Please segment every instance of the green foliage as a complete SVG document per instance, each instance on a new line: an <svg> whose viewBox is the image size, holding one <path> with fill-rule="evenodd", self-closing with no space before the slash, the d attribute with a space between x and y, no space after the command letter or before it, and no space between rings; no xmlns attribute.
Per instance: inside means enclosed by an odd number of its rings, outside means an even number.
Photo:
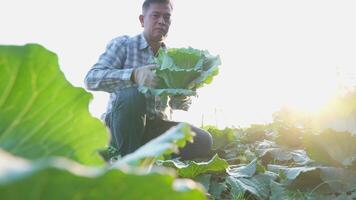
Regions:
<svg viewBox="0 0 356 200"><path fill-rule="evenodd" d="M53 53L38 45L31 44L24 46L0 46L0 148L4 149L16 155L31 159L40 158L46 156L64 156L84 164L98 164L103 163L96 151L100 148L105 146L108 139L108 133L103 124L97 119L90 116L88 109L88 104L92 96L83 89L73 87L65 78L63 74L59 69L57 56Z"/></svg>
<svg viewBox="0 0 356 200"><path fill-rule="evenodd" d="M91 95L80 88L75 88L68 83L59 69L56 55L37 45L27 45L22 47L18 46L0 46L0 92L3 94L0 99L0 199L128 199L205 199L201 186L190 180L176 179L173 172L160 169L160 173L151 170L152 163L158 158L175 151L185 145L186 141L192 141L193 136L187 125L182 124L143 146L139 150L120 159L111 166L104 166L97 152L107 143L108 135L104 124L90 115L88 111L88 105ZM82 165L68 159L74 160L86 164L102 164L102 167L91 167ZM107 149L108 154L115 153L112 149ZM8 153L18 155L26 158L20 158Z"/></svg>
<svg viewBox="0 0 356 200"><path fill-rule="evenodd" d="M349 133L327 130L318 135L312 134L307 118L296 118L289 112L280 112L274 115L274 123L268 124L253 125L246 129L236 129L228 128L221 130L211 126L204 127L213 135L215 156L207 161L196 161L164 160L165 156L175 152L194 136L186 124L181 124L143 146L135 152L122 158L109 159L118 152L111 148L99 152L111 162L105 166L96 152L105 145L108 134L103 124L98 120L91 117L88 111L88 103L91 96L82 89L72 87L64 78L63 74L59 71L56 56L39 45L27 45L23 47L9 46L0 46L0 134L0 157L0 199L164 199L212 199L273 199L331 199L356 199L355 136ZM202 83L208 83L220 63L219 57L212 57L205 52L191 49L173 49L159 55L161 66L162 84L176 87L183 83L185 88L161 88L160 95L179 94L193 94ZM102 163L101 167L82 166ZM347 102L353 105L354 100L350 97ZM193 78L199 70L200 76ZM180 180L176 175L186 178ZM205 187L205 196L202 186L198 182Z"/></svg>
<svg viewBox="0 0 356 200"><path fill-rule="evenodd" d="M306 200L307 198L307 194L297 191L291 191L285 188L283 185L278 183L272 180L270 184L271 192L270 200Z"/></svg>
<svg viewBox="0 0 356 200"><path fill-rule="evenodd" d="M229 199L230 197L231 196L229 190L228 192L228 187L225 181L225 179L217 176L213 177L212 177L209 190L208 190L212 197L213 197L216 199Z"/></svg>
<svg viewBox="0 0 356 200"><path fill-rule="evenodd" d="M322 113L329 117L333 115L340 116L347 116L356 111L356 88L352 89L354 90L350 90L342 96L338 96L333 99L329 102L324 111L326 113Z"/></svg>
<svg viewBox="0 0 356 200"><path fill-rule="evenodd" d="M226 179L226 183L230 186L231 190L231 196L238 196L251 197L251 195L261 199L267 198L269 191L269 182L272 177L267 174L264 174L265 170L264 167L259 164L256 158L248 164L234 168L230 167L227 171L228 175L229 175Z"/></svg>
<svg viewBox="0 0 356 200"><path fill-rule="evenodd" d="M298 111L298 110L288 107L284 107L279 110L275 112L272 114L273 120L274 123L279 126L288 127L299 127L310 128L312 125L313 120L313 116L310 113Z"/></svg>
<svg viewBox="0 0 356 200"><path fill-rule="evenodd" d="M301 148L302 146L302 139L305 134L305 132L303 132L303 129L298 127L292 126L290 126L292 127L283 125L276 128L276 130L278 133L276 136L275 140L278 144L283 145L284 145L295 148Z"/></svg>
<svg viewBox="0 0 356 200"><path fill-rule="evenodd" d="M173 48L166 50L160 49L157 57L155 60L159 67L154 71L161 80L156 88L140 87L140 91L144 93L149 93L157 96L176 95L180 95L191 96L196 94L195 90L205 84L209 84L218 73L219 69L218 67L221 63L219 56L212 56L207 51L203 51L191 48Z"/></svg>
<svg viewBox="0 0 356 200"><path fill-rule="evenodd" d="M197 176L192 180L196 180L194 181L201 183L204 187L206 191L209 191L210 186L211 182L211 174L202 174Z"/></svg>
<svg viewBox="0 0 356 200"><path fill-rule="evenodd" d="M234 129L226 127L225 129L221 130L217 128L214 126L204 126L203 129L209 132L212 136L213 140L213 144L212 149L220 149L225 147L230 143L236 140L236 132Z"/></svg>
<svg viewBox="0 0 356 200"><path fill-rule="evenodd" d="M250 178L236 178L231 176L226 179L227 184L230 185L231 189L231 195L234 196L243 196L248 199L267 199L269 196L269 190L270 192L269 186L271 179L268 175L261 174Z"/></svg>
<svg viewBox="0 0 356 200"><path fill-rule="evenodd" d="M120 157L119 152L116 148L112 146L108 146L108 147L101 149L98 150L98 152L103 159L107 162L113 162L111 161L116 160Z"/></svg>
<svg viewBox="0 0 356 200"><path fill-rule="evenodd" d="M212 159L206 162L200 162L190 161L182 162L178 160L169 160L161 162L159 164L167 167L171 167L177 169L179 176L185 178L194 178L199 175L201 174L208 173L213 173L224 172L227 167L228 167L228 163L224 160L215 155Z"/></svg>
<svg viewBox="0 0 356 200"><path fill-rule="evenodd" d="M127 165L145 167L150 167L154 163L157 158L163 158L163 155L168 155L174 152L178 153L178 147L184 147L187 141L193 142L194 132L191 132L188 124L181 123L175 127L173 127L163 134L153 140L150 141L132 153L127 155L113 164L114 167L126 166Z"/></svg>
<svg viewBox="0 0 356 200"><path fill-rule="evenodd" d="M356 172L347 169L331 167L310 167L306 166L300 167L291 167L275 165L269 165L267 170L273 171L277 173L283 173L286 179L282 181L283 184L292 189L296 189L307 192L314 192L327 194L333 192L337 193L350 192L356 189Z"/></svg>
<svg viewBox="0 0 356 200"><path fill-rule="evenodd" d="M321 163L308 157L312 151L320 151L324 152L323 148L316 145L310 145L310 149L306 148L304 140L310 135L310 130L300 127L279 123L274 123L265 125L254 125L246 129L235 129L235 139L217 151L220 157L225 160L230 164L225 173L215 174L211 174L210 181L208 191L211 196L216 199L232 199L236 198L251 199L343 199L352 199L351 195L356 191L355 179L356 175L354 169L336 168L331 166L333 163L327 160ZM350 150L353 137L349 134L345 139L343 135L335 136L325 136L331 141L325 142L318 138L308 138L314 142L328 144L330 151L341 152L348 155L346 160L351 160L355 157L355 153ZM294 138L298 141L283 141L282 138ZM224 137L223 134L215 134L220 141ZM224 132L215 128L216 133ZM344 147L335 147L335 145L341 145ZM342 141L339 137L344 138Z"/></svg>
<svg viewBox="0 0 356 200"><path fill-rule="evenodd" d="M293 150L286 147L282 147L278 146L275 142L264 140L263 142L259 142L256 147L256 151L258 155L261 159L264 165L271 164L289 165L294 166L302 166L307 164L311 162L305 151L306 150L299 149Z"/></svg>
<svg viewBox="0 0 356 200"><path fill-rule="evenodd" d="M251 124L249 128L245 129L241 137L241 142L246 143L252 143L256 141L258 141L269 138L267 134L268 134L268 132L272 130L270 126L271 125L259 124Z"/></svg>
<svg viewBox="0 0 356 200"><path fill-rule="evenodd" d="M167 199L173 199L177 200L186 199L205 199L202 188L191 180L175 179L174 174L163 171L150 173L134 170L125 172L119 169L113 168L91 168L65 159L53 158L47 158L33 162L15 157L4 152L0 151L0 191L0 195L1 199L21 200L41 200L49 199L53 200L72 199L140 199L144 200Z"/></svg>
<svg viewBox="0 0 356 200"><path fill-rule="evenodd" d="M306 148L310 157L315 160L321 163L326 164L330 164L336 166L341 166L348 167L356 169L356 136L348 132L339 132L328 129L318 135L313 134L309 134L305 135L303 141Z"/></svg>
<svg viewBox="0 0 356 200"><path fill-rule="evenodd" d="M245 177L251 177L257 173L262 173L265 171L263 166L260 165L257 161L257 159L252 160L249 164L235 168L230 167L227 171L227 173L231 176L236 178Z"/></svg>

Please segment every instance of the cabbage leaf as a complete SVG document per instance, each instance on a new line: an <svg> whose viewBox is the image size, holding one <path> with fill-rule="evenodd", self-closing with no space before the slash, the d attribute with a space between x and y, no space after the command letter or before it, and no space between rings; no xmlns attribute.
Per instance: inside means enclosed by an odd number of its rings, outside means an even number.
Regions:
<svg viewBox="0 0 356 200"><path fill-rule="evenodd" d="M155 59L158 67L155 71L156 75L160 78L160 82L156 88L140 87L139 90L143 93L148 93L152 95L159 96L181 95L188 96L196 95L196 89L212 82L214 76L218 75L219 69L219 65L221 65L221 61L219 56L212 56L209 52L196 49L190 47L188 48L171 48L166 50L162 49L159 50L158 55Z"/></svg>

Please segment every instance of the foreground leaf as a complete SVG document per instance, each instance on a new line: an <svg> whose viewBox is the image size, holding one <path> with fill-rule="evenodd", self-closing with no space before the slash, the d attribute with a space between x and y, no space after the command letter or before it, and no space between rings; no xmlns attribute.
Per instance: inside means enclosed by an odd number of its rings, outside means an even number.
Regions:
<svg viewBox="0 0 356 200"><path fill-rule="evenodd" d="M82 163L89 164L97 164L103 162L95 151L107 144L108 134L103 123L89 114L88 105L92 95L81 88L75 88L66 80L63 74L59 69L57 56L53 53L38 45L31 44L23 46L0 46L0 148L4 149L14 154L30 159L34 159L49 156L64 156Z"/></svg>
<svg viewBox="0 0 356 200"><path fill-rule="evenodd" d="M194 137L195 133L191 131L189 125L181 122L178 126L173 127L163 134L156 138L150 141L138 149L134 152L125 156L113 164L113 167L118 167L127 165L136 166L147 167L152 165L156 159L160 158L164 155L170 154L174 152L178 153L178 147L184 147L187 141L192 142Z"/></svg>
<svg viewBox="0 0 356 200"><path fill-rule="evenodd" d="M168 199L174 199L178 200L185 199L205 199L202 188L191 180L181 179L174 180L174 176L166 172L162 173L155 172L147 174L139 171L125 173L119 169L89 168L65 159L57 159L53 158L32 162L12 156L5 152L0 151L0 195L1 199L21 200L39 200L86 199L98 200L103 199L140 199L145 200Z"/></svg>
<svg viewBox="0 0 356 200"><path fill-rule="evenodd" d="M177 169L178 171L179 176L185 178L193 178L201 174L207 173L211 173L224 172L228 166L228 163L217 155L215 155L212 159L207 162L202 162L188 161L188 163L184 163L177 160L168 160L160 162L159 164L167 167L171 167Z"/></svg>

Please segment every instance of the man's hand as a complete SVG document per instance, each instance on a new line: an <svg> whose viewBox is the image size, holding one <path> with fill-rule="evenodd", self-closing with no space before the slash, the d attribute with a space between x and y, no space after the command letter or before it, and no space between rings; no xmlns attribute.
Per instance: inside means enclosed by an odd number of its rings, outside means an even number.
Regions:
<svg viewBox="0 0 356 200"><path fill-rule="evenodd" d="M189 108L192 102L192 99L190 97L182 95L174 95L176 96L171 96L170 103L171 108L176 109L187 111Z"/></svg>
<svg viewBox="0 0 356 200"><path fill-rule="evenodd" d="M180 95L176 95L174 96L173 97L173 98L181 102L186 102L190 101L190 98L188 96Z"/></svg>
<svg viewBox="0 0 356 200"><path fill-rule="evenodd" d="M158 81L157 77L153 71L153 70L157 68L157 65L153 64L149 64L151 65L148 65L136 68L133 70L131 78L134 82L141 86L154 87L157 85Z"/></svg>

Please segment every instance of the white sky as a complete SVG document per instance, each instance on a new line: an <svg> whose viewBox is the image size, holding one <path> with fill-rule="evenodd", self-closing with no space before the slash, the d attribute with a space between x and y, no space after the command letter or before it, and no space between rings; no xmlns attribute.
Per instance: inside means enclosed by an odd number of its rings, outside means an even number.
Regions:
<svg viewBox="0 0 356 200"><path fill-rule="evenodd" d="M219 76L209 85L198 91L199 98L195 99L189 112L176 112L173 119L187 121L200 126L203 115L205 124L216 124L221 127L228 125L243 126L253 123L267 122L271 120L272 113L285 104L304 109L313 109L326 101L334 93L340 81L356 83L350 74L356 75L356 2L340 0L328 1L300 0L296 1L282 0L251 0L247 1L227 0L175 0L173 20L167 42L170 47L190 47L209 50L213 54L220 54L223 63ZM35 0L31 1L9 0L0 0L0 44L16 44L39 43L58 54L61 67L69 81L74 85L82 87L85 74L96 61L108 42L114 37L125 34L134 35L142 31L138 19L141 9L142 0L59 0ZM90 109L94 116L100 116L106 109L107 94L95 91ZM337 70L343 72L342 79L337 79Z"/></svg>

